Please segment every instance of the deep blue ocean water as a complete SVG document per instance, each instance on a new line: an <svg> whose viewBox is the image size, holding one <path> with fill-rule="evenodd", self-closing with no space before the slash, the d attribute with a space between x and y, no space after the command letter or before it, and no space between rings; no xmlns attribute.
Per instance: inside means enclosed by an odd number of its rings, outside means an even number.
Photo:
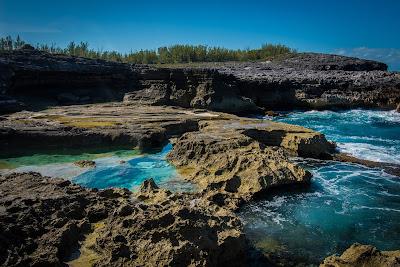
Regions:
<svg viewBox="0 0 400 267"><path fill-rule="evenodd" d="M240 214L245 223L245 232L258 248L266 252L277 252L302 262L317 264L326 256L336 253L340 253L354 242L371 244L383 250L400 249L400 178L389 175L378 169L372 169L353 164L296 159L297 161L314 174L310 188L295 192L271 195L267 199L249 204L243 208ZM400 114L394 112L384 111L352 110L344 112L323 111L295 112L275 120L308 127L324 133L328 139L337 142L340 150L362 158L385 162L400 163Z"/></svg>

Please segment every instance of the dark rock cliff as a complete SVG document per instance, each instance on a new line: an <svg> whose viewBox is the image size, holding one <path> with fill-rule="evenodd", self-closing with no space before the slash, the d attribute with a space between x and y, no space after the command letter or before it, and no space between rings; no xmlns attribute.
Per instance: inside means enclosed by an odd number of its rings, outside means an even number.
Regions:
<svg viewBox="0 0 400 267"><path fill-rule="evenodd" d="M391 109L395 109L400 101L400 73L386 72L387 66L378 62L340 56L310 53L297 54L285 59L264 62L206 63L184 68L157 68L144 65L135 65L60 55L55 55L33 50L23 50L0 53L0 113L8 113L25 108L36 109L54 105L78 104L124 100L127 104L139 102L143 104L202 108L233 113L257 113L263 110L298 109L323 109L365 107Z"/></svg>

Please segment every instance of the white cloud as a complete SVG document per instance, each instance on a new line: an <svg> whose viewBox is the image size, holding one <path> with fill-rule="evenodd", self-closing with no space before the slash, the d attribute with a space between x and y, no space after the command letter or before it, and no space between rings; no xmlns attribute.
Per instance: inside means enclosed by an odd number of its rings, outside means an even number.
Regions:
<svg viewBox="0 0 400 267"><path fill-rule="evenodd" d="M375 60L383 62L388 65L390 70L400 70L400 49L394 48L376 48L360 47L355 48L348 48L350 49L343 48L337 49L332 52L335 54L349 56L367 59Z"/></svg>

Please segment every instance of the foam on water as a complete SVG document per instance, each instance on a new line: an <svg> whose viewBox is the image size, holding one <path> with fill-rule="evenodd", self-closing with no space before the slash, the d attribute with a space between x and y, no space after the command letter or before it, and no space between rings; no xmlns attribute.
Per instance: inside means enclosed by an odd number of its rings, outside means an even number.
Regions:
<svg viewBox="0 0 400 267"><path fill-rule="evenodd" d="M316 130L325 134L328 139L336 142L340 151L348 153L360 158L376 161L400 164L400 113L393 111L383 111L361 110L360 109L340 112L328 111L314 111L290 113L286 116L277 118L278 121L300 125Z"/></svg>
<svg viewBox="0 0 400 267"><path fill-rule="evenodd" d="M246 205L239 214L244 221L246 234L255 244L263 244L263 239L278 245L280 251L270 251L264 247L259 248L306 264L318 264L324 257L336 253L340 253L354 242L370 244L384 250L400 249L400 179L385 173L381 170L368 168L358 165L335 162L322 162L315 160L296 159L298 162L314 174L310 188L294 192L281 192L271 196L267 199ZM292 113L277 120L309 127L325 134L329 140L337 141L341 150L366 159L396 163L400 163L400 115L393 112L361 110L352 110L347 112L317 111Z"/></svg>

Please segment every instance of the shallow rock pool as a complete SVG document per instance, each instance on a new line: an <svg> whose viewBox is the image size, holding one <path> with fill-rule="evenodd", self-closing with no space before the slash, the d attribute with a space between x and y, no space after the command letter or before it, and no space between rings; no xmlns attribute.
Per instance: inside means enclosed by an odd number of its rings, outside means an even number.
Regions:
<svg viewBox="0 0 400 267"><path fill-rule="evenodd" d="M26 156L0 159L0 173L23 172L34 171L46 176L65 178L86 187L102 189L112 187L126 188L135 190L147 178L153 178L158 185L173 191L192 191L195 189L193 184L185 181L180 177L175 168L165 160L165 156L172 148L172 144L167 144L160 152L151 154L141 154L136 150L121 150L98 153L76 152L69 154L68 152L61 154L37 154ZM79 160L92 160L96 162L96 168L80 168L72 163Z"/></svg>

